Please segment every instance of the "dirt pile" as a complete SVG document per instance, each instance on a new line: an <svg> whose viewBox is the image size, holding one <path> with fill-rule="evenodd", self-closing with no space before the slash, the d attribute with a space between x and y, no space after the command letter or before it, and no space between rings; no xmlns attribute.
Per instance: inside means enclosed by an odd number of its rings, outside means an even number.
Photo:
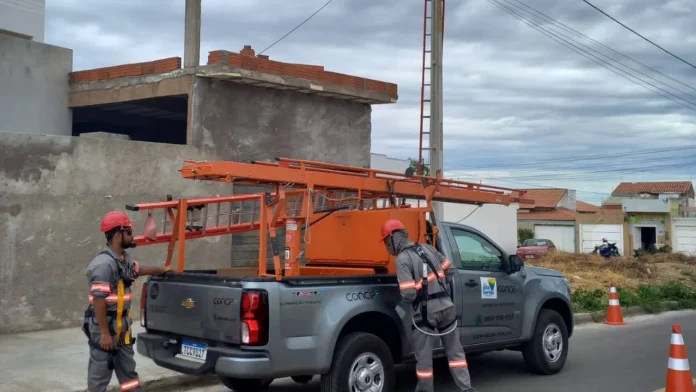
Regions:
<svg viewBox="0 0 696 392"><path fill-rule="evenodd" d="M670 281L680 281L692 288L696 288L696 257L693 257L675 253L665 254L643 255L638 258L626 257L607 259L594 255L556 252L541 259L527 262L527 264L540 267L553 269L563 273L570 280L573 290L584 290L605 289L609 287L610 282L614 282L617 286L629 289L633 289L642 284L658 284Z"/></svg>

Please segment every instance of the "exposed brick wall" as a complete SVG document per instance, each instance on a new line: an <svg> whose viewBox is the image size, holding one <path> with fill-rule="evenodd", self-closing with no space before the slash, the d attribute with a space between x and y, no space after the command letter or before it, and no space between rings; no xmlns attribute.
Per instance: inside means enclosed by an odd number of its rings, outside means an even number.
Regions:
<svg viewBox="0 0 696 392"><path fill-rule="evenodd" d="M179 56L147 62L128 64L102 68L79 71L70 73L70 80L76 82L92 81L118 78L123 77L129 77L168 72L180 69L182 60Z"/></svg>
<svg viewBox="0 0 696 392"><path fill-rule="evenodd" d="M239 53L219 50L209 52L207 65L224 64L228 66L260 72L294 77L312 80L317 82L374 91L387 92L396 97L398 92L396 84L327 71L321 66L287 63L271 60L265 55L255 56L255 51L247 44Z"/></svg>

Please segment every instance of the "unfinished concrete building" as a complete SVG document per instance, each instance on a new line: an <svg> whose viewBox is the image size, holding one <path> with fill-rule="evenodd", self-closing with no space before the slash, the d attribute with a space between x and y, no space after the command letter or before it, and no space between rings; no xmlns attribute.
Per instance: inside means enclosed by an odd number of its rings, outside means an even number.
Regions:
<svg viewBox="0 0 696 392"><path fill-rule="evenodd" d="M103 132L125 135L129 140L192 145L214 156L227 159L264 159L278 156L333 161L356 165L368 165L370 148L370 105L397 102L397 85L327 71L321 66L285 63L271 60L266 56L257 56L249 45L238 53L221 50L210 52L207 65L181 69L181 58L170 58L157 61L71 73L70 107L73 113L73 136L94 132Z"/></svg>
<svg viewBox="0 0 696 392"><path fill-rule="evenodd" d="M126 203L163 200L168 194L176 198L231 193L229 186L181 180L177 172L184 159L268 159L278 156L319 160L362 166L370 166L371 105L397 102L397 85L331 72L320 66L283 63L258 55L248 46L238 52L212 51L205 65L181 68L181 59L176 57L154 61L67 73L64 67L73 64L70 50L12 37L0 37L0 47L13 55L0 58L0 81L12 78L10 86L26 104L0 107L0 114L11 126L0 131L0 153L5 159L0 171L0 278L0 333L77 325L81 320L86 301L85 267L105 244L98 225L102 215L112 209L123 209ZM189 268L217 268L246 263L257 259L256 241L241 236L193 241L186 249ZM135 257L145 265L162 264L167 249L158 246L133 250ZM58 56L65 65L57 70L44 64ZM37 121L44 113L51 118L45 121Z"/></svg>

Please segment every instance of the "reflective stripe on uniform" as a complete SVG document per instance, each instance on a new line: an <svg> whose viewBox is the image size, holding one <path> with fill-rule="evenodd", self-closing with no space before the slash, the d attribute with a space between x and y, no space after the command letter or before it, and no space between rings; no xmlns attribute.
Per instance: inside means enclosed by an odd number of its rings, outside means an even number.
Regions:
<svg viewBox="0 0 696 392"><path fill-rule="evenodd" d="M125 293L124 283L122 279L119 279L117 286L117 306L116 333L117 339L120 339L121 334L123 326L123 319L122 321L124 307Z"/></svg>
<svg viewBox="0 0 696 392"><path fill-rule="evenodd" d="M432 369L430 370L416 370L416 374L419 379L423 379L432 378L433 376L433 371Z"/></svg>
<svg viewBox="0 0 696 392"><path fill-rule="evenodd" d="M107 297L103 299L105 299L107 303L117 303L118 301L118 295L116 294L112 294ZM131 301L132 297L131 298L131 293L125 293L124 297L124 301L129 302ZM89 303L93 303L94 299L94 295L89 295Z"/></svg>
<svg viewBox="0 0 696 392"><path fill-rule="evenodd" d="M404 282L399 283L399 286L400 290L416 289L416 282L414 281L406 281Z"/></svg>
<svg viewBox="0 0 696 392"><path fill-rule="evenodd" d="M126 391L134 389L138 387L139 387L139 379L136 379L120 384L121 391Z"/></svg>
<svg viewBox="0 0 696 392"><path fill-rule="evenodd" d="M443 270L445 270L451 266L452 266L452 264L449 259L446 259L442 262L441 266Z"/></svg>
<svg viewBox="0 0 696 392"><path fill-rule="evenodd" d="M413 289L420 290L422 287L422 279L417 281L408 281L400 282L399 285L400 290L406 290ZM438 275L441 278L445 278L445 274L443 271L439 271L437 276L432 272L428 274L428 281L431 282L436 280Z"/></svg>
<svg viewBox="0 0 696 392"><path fill-rule="evenodd" d="M109 284L103 283L92 283L90 291L93 292L99 292L109 294L111 293L111 288Z"/></svg>
<svg viewBox="0 0 696 392"><path fill-rule="evenodd" d="M462 359L460 360L453 360L449 361L449 368L467 368L468 366L466 359Z"/></svg>

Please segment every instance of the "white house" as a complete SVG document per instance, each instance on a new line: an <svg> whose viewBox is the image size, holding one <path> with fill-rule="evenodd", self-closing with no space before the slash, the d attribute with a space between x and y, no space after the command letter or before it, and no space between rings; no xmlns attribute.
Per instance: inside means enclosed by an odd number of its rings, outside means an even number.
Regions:
<svg viewBox="0 0 696 392"><path fill-rule="evenodd" d="M516 202L507 206L488 204L479 207L474 205L451 203L443 203L443 216L445 221L456 222L470 226L484 233L509 253L513 254L516 250L517 244L517 210L519 206ZM408 160L389 157L385 154L371 153L371 162L370 167L374 169L404 173L409 166Z"/></svg>

